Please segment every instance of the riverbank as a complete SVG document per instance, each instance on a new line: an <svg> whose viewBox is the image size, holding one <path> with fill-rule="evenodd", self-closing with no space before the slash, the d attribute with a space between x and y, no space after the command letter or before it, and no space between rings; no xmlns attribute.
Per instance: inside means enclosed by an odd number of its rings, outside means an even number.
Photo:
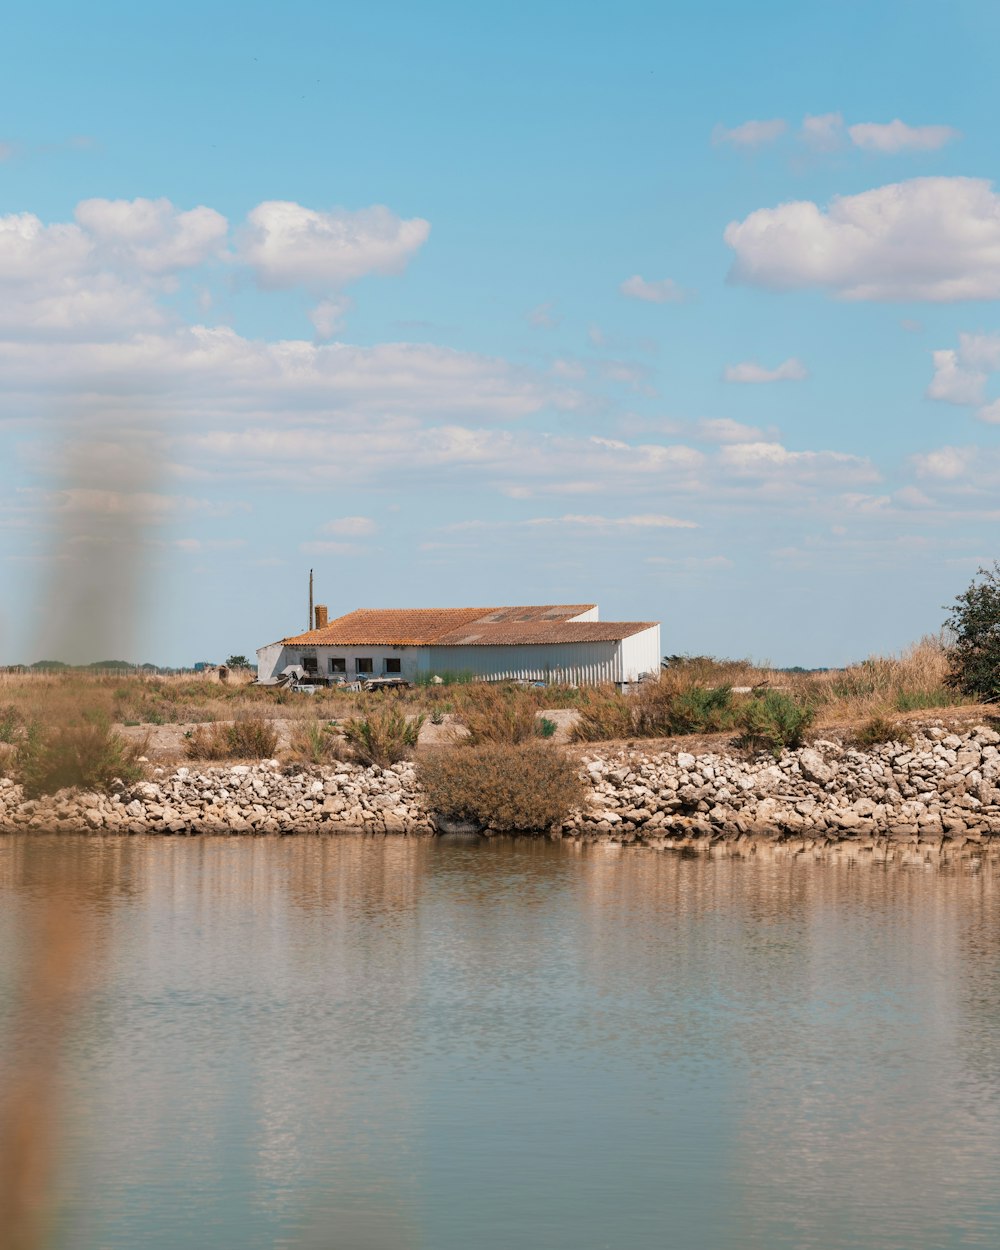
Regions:
<svg viewBox="0 0 1000 1250"><path fill-rule="evenodd" d="M957 733L933 722L916 728L910 742L881 744L862 751L826 738L779 758L746 759L727 749L697 753L618 744L592 745L577 752L586 795L582 806L548 836L572 842L750 853L762 840L804 852L836 846L857 857L934 859L957 854L975 854L1000 843L1000 733L981 723ZM362 832L387 835L428 836L450 827L425 809L416 765L408 760L383 770L346 763L307 767L270 761L210 767L153 768L150 778L100 795L67 791L27 802L15 783L0 779L0 831L93 832L132 834L276 834Z"/></svg>

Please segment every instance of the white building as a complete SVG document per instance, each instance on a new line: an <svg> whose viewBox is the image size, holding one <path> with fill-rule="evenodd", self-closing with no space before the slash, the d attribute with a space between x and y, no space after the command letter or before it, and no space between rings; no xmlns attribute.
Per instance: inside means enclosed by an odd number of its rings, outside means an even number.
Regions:
<svg viewBox="0 0 1000 1250"><path fill-rule="evenodd" d="M316 607L316 628L258 649L258 680L269 681L290 665L301 665L306 673L326 681L351 681L373 676L400 676L413 682L436 676L521 679L582 684L627 683L660 669L660 624L653 622L600 622L596 604L482 608L428 609L361 609L328 622L326 607Z"/></svg>

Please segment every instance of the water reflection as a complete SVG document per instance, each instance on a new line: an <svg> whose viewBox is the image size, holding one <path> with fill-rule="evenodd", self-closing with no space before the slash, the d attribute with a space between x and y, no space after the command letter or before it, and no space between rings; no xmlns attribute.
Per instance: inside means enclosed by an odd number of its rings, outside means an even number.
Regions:
<svg viewBox="0 0 1000 1250"><path fill-rule="evenodd" d="M752 863L524 842L442 845L429 840L345 838L231 839L35 839L0 840L0 986L8 1003L26 933L60 882L76 882L75 910L101 974L76 1017L62 1136L70 1148L60 1191L59 1245L79 1249L177 1245L467 1247L790 1248L992 1246L1000 1242L1000 869L930 871L762 858Z"/></svg>

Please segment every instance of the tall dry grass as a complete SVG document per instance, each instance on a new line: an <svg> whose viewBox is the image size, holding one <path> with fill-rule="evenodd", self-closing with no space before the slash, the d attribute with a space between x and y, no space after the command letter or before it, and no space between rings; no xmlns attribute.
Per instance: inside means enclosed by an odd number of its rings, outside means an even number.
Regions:
<svg viewBox="0 0 1000 1250"><path fill-rule="evenodd" d="M581 713L580 737L622 737L720 731L728 727L725 699L708 691L780 689L798 702L815 708L817 727L917 710L947 709L962 702L961 696L946 686L947 654L939 638L924 638L898 655L872 657L844 669L812 673L788 673L744 659L722 660L711 657L682 657L662 673L660 681L623 696L612 687L519 687L509 683L469 682L391 692L364 692L322 687L313 697L268 687L223 684L189 676L112 675L71 672L18 674L0 673L0 739L19 740L30 724L53 727L82 724L87 717L102 716L112 725L206 724L258 719L297 722L292 734L301 747L313 721L366 720L392 708L410 720L422 714L438 724L446 713L452 713L480 740L525 741L537 732L536 712L569 707ZM733 693L731 707L745 696Z"/></svg>

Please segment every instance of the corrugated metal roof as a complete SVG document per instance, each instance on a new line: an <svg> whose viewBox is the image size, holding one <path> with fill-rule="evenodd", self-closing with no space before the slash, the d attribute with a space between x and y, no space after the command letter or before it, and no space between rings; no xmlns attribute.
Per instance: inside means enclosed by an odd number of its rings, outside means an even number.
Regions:
<svg viewBox="0 0 1000 1250"><path fill-rule="evenodd" d="M535 622L547 629L558 623L567 623L573 617L592 610L596 604L556 605L435 609L360 609L329 622L326 627L283 639L283 643L301 645L429 645L438 643L449 634L478 633L482 630L525 627Z"/></svg>
<svg viewBox="0 0 1000 1250"><path fill-rule="evenodd" d="M656 626L657 622L544 621L524 622L514 620L498 624L481 624L477 622L439 637L433 643L437 646L470 646L525 645L619 641Z"/></svg>

